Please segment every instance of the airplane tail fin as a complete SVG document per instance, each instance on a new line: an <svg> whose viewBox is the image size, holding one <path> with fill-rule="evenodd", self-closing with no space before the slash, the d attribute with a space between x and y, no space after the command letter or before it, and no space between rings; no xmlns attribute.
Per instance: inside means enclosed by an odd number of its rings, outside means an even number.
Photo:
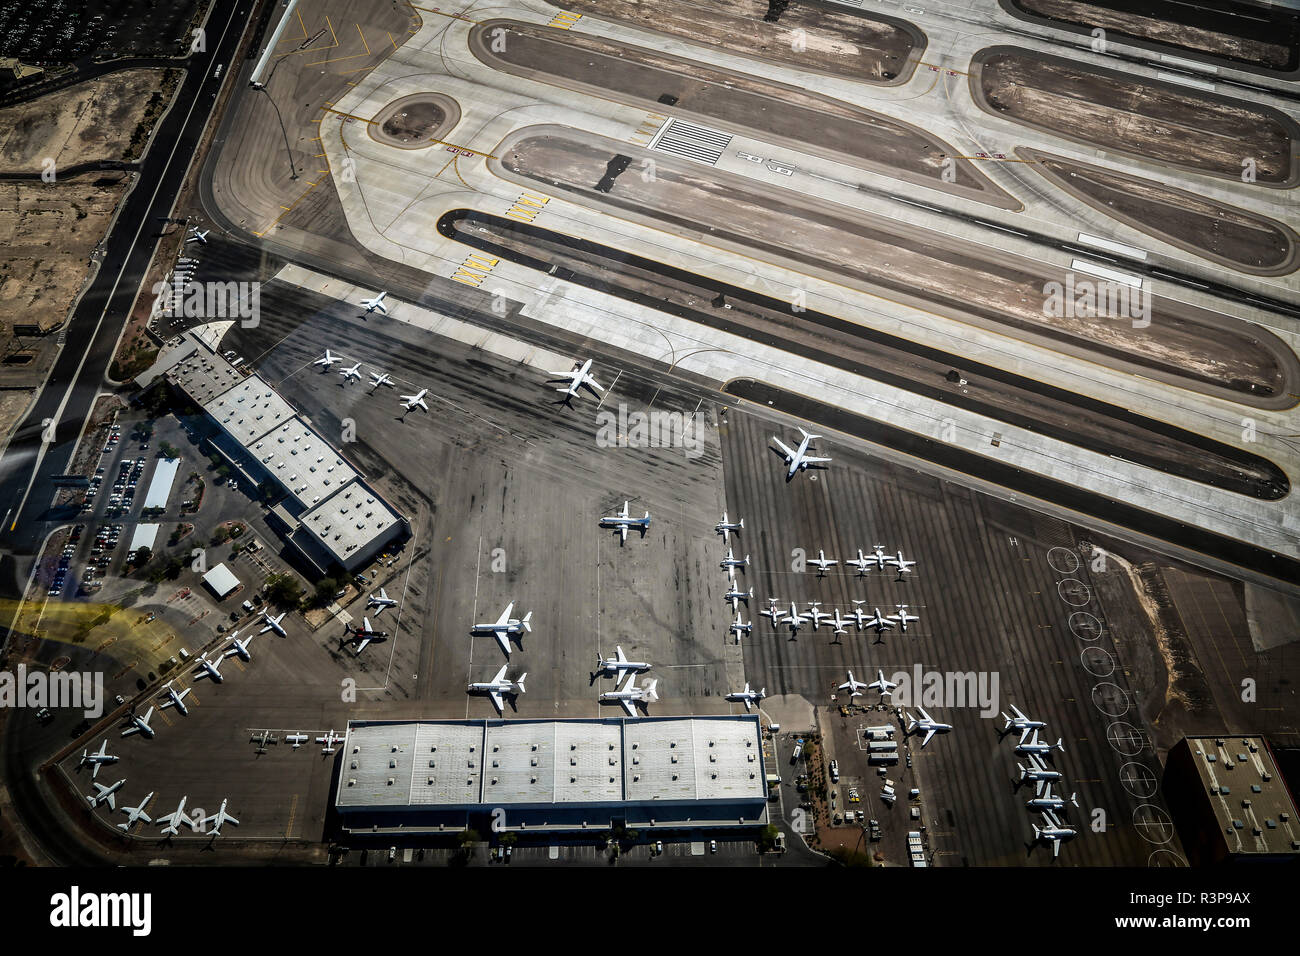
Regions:
<svg viewBox="0 0 1300 956"><path fill-rule="evenodd" d="M1017 762L1016 766L1020 772L1022 781L1027 778L1027 772L1025 768L1018 762Z"/></svg>
<svg viewBox="0 0 1300 956"><path fill-rule="evenodd" d="M519 693L525 693L525 682L527 675L526 671L515 682L518 688Z"/></svg>
<svg viewBox="0 0 1300 956"><path fill-rule="evenodd" d="M651 702L658 700L658 695L656 690L657 684L657 679L652 679L644 686L644 699Z"/></svg>
<svg viewBox="0 0 1300 956"><path fill-rule="evenodd" d="M1012 721L1003 711L1001 714L1005 722L1004 727L1004 732L1010 729Z"/></svg>
<svg viewBox="0 0 1300 956"><path fill-rule="evenodd" d="M1041 839L1041 831L1039 827L1035 824L1031 824L1034 834L1035 840Z"/></svg>
<svg viewBox="0 0 1300 956"><path fill-rule="evenodd" d="M1069 799L1070 803L1077 807L1079 806L1077 799L1077 793L1072 793Z"/></svg>
<svg viewBox="0 0 1300 956"><path fill-rule="evenodd" d="M739 528L742 529L744 528L744 520L743 518L739 520L738 525Z"/></svg>
<svg viewBox="0 0 1300 956"><path fill-rule="evenodd" d="M1059 738L1055 745L1057 749L1064 753L1065 748L1063 747L1062 738L1057 737Z"/></svg>
<svg viewBox="0 0 1300 956"><path fill-rule="evenodd" d="M521 626L529 633L531 633L530 619L533 612L529 611L524 617L521 622Z"/></svg>

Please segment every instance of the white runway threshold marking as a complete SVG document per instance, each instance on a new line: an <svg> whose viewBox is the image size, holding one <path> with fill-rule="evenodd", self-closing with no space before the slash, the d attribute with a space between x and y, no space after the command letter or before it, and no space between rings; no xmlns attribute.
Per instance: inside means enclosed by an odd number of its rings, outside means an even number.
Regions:
<svg viewBox="0 0 1300 956"><path fill-rule="evenodd" d="M662 127L649 144L650 149L668 152L711 165L715 165L733 138L730 134L708 127L672 118Z"/></svg>

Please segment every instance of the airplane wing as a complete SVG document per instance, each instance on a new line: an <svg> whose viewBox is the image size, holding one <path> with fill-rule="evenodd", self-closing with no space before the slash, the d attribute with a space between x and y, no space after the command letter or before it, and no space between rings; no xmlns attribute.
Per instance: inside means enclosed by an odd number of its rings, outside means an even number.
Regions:
<svg viewBox="0 0 1300 956"><path fill-rule="evenodd" d="M817 457L805 455L802 459L802 462L806 464L824 463L828 463L832 461L832 459L828 457Z"/></svg>
<svg viewBox="0 0 1300 956"><path fill-rule="evenodd" d="M1011 703L1010 708L1015 716L1021 720L1028 720L1027 716L1015 705Z"/></svg>
<svg viewBox="0 0 1300 956"><path fill-rule="evenodd" d="M795 459L796 453L782 442L779 438L774 437L773 440L782 452L787 460L791 462Z"/></svg>
<svg viewBox="0 0 1300 956"><path fill-rule="evenodd" d="M1053 857L1058 859L1062 841L1059 839L1055 839L1051 841L1053 845Z"/></svg>
<svg viewBox="0 0 1300 956"><path fill-rule="evenodd" d="M354 650L354 656L358 656L365 648L370 643L371 639L368 635L362 639Z"/></svg>
<svg viewBox="0 0 1300 956"><path fill-rule="evenodd" d="M933 722L933 720L923 708L919 707L918 706L918 710L926 722Z"/></svg>
<svg viewBox="0 0 1300 956"><path fill-rule="evenodd" d="M621 650L621 646L616 646L616 660L620 663L624 663L627 659L625 653Z"/></svg>
<svg viewBox="0 0 1300 956"><path fill-rule="evenodd" d="M1026 738L1030 732L1030 728L1027 727L1023 728L1021 733L1019 742L1022 744L1024 743Z"/></svg>
<svg viewBox="0 0 1300 956"><path fill-rule="evenodd" d="M936 731L931 727L926 733L921 745L923 747L927 745L931 738L935 735Z"/></svg>
<svg viewBox="0 0 1300 956"><path fill-rule="evenodd" d="M619 530L621 538L621 542L625 543L627 537L628 531L628 527L625 523L619 526Z"/></svg>
<svg viewBox="0 0 1300 956"><path fill-rule="evenodd" d="M492 680L492 683L500 683L504 680L508 666L508 664L502 666L498 672Z"/></svg>
<svg viewBox="0 0 1300 956"><path fill-rule="evenodd" d="M508 635L508 631L504 629L498 629L493 632L504 652L508 657L510 653L510 647Z"/></svg>
<svg viewBox="0 0 1300 956"><path fill-rule="evenodd" d="M510 602L507 607L495 624L499 628L507 627L513 608L513 602Z"/></svg>
<svg viewBox="0 0 1300 956"><path fill-rule="evenodd" d="M626 698L619 700L630 717L636 717L637 715L633 701Z"/></svg>
<svg viewBox="0 0 1300 956"><path fill-rule="evenodd" d="M495 689L488 691L491 699L499 714L503 712L503 698L501 692Z"/></svg>
<svg viewBox="0 0 1300 956"><path fill-rule="evenodd" d="M594 389L603 391L603 387L599 385L591 375L587 374L582 377L580 384Z"/></svg>

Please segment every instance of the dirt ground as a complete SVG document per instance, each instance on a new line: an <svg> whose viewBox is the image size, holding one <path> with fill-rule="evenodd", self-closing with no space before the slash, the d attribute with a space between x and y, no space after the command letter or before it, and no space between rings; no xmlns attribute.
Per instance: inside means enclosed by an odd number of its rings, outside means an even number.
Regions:
<svg viewBox="0 0 1300 956"><path fill-rule="evenodd" d="M904 21L848 10L834 3L799 2L769 5L765 0L715 0L706 4L667 0L571 0L563 5L568 11L643 27L692 42L702 42L739 55L771 60L805 70L862 81L893 85L907 80L927 42L922 32ZM769 11L776 13L777 19L768 21Z"/></svg>
<svg viewBox="0 0 1300 956"><path fill-rule="evenodd" d="M0 172L41 172L44 160L54 159L56 176L59 169L97 161L136 161L148 137L148 128L170 99L179 71L143 69L120 72L20 105L0 110Z"/></svg>
<svg viewBox="0 0 1300 956"><path fill-rule="evenodd" d="M1081 66L1067 59L1006 47L990 47L976 53L971 62L970 85L973 99L988 113L1104 149L1120 151L1222 178L1243 181L1243 157L1251 162L1256 183L1285 188L1295 185L1299 176L1291 155L1300 128L1279 110L1196 90L1148 80L1136 80L1116 71Z"/></svg>

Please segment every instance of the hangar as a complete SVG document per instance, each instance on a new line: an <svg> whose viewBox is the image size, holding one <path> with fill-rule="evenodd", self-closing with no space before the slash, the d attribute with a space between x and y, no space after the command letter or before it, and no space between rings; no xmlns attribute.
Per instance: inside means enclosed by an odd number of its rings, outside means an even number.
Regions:
<svg viewBox="0 0 1300 956"><path fill-rule="evenodd" d="M620 822L630 828L667 830L765 826L767 797L761 729L757 715L691 717L378 721L350 721L343 748L335 802L344 830L354 833L402 830L405 834L463 829L480 816L489 818L494 830L557 832L603 831Z"/></svg>

